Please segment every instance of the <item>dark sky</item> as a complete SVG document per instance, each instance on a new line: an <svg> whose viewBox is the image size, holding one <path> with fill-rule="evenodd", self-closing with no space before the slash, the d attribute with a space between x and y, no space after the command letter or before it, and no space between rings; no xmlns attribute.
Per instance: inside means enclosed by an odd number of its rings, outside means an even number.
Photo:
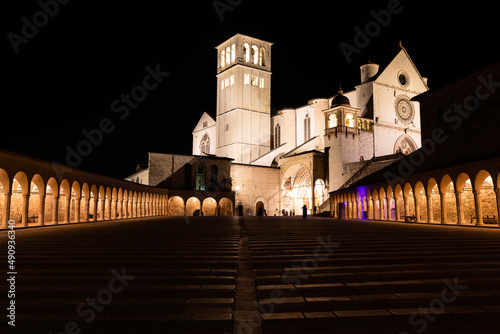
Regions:
<svg viewBox="0 0 500 334"><path fill-rule="evenodd" d="M385 26L373 31L371 39L353 55L349 64L340 47L342 42L355 46L356 27L364 31L367 24L374 21L373 11L380 13L396 1L310 1L217 0L231 9L224 12L222 21L211 0L201 2L183 1L70 1L55 8L55 0L41 0L54 17L39 13L43 9L38 1L7 1L0 4L3 34L3 68L1 74L4 83L0 147L52 161L66 163L68 147L75 150L85 139L84 129L91 133L101 125L108 133L95 137L96 145L81 148L88 154L72 164L79 168L121 178L133 173L137 163L147 163L147 151L186 154L191 154L191 133L204 110L215 115L216 93L216 46L238 32L273 42L272 108L297 107L316 97L330 97L336 94L340 81L346 91L359 84L359 66L370 60L384 66L395 56L400 39L423 76L429 77L429 85L431 89L497 59L498 41L497 10L492 2L467 2L401 0L396 13L387 18ZM129 112L113 112L112 103L142 83L148 67L170 74ZM38 31L29 28L34 20L38 20Z"/></svg>

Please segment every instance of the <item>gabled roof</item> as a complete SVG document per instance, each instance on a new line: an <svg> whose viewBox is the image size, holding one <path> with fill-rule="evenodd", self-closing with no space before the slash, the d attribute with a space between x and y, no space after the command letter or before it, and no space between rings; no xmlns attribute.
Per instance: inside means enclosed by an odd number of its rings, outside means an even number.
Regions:
<svg viewBox="0 0 500 334"><path fill-rule="evenodd" d="M203 124L204 122L208 122L208 126L204 128L210 127L216 125L216 119L212 118L214 117L212 116L206 112L204 112L200 118L200 119L193 131L193 133L194 133L203 129L204 129Z"/></svg>

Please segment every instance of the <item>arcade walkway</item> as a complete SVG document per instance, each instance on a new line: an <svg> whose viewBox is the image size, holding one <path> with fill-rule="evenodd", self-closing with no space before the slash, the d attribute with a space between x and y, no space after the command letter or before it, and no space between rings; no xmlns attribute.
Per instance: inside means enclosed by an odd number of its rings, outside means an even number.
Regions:
<svg viewBox="0 0 500 334"><path fill-rule="evenodd" d="M7 288L3 283L0 300L3 312L0 333L306 333L500 333L500 233L499 229L397 223L389 222L334 221L330 219L259 218L209 217L155 217L16 230L16 328L8 327L6 318ZM0 233L1 262L7 268L7 231ZM7 270L3 269L1 280L5 283Z"/></svg>

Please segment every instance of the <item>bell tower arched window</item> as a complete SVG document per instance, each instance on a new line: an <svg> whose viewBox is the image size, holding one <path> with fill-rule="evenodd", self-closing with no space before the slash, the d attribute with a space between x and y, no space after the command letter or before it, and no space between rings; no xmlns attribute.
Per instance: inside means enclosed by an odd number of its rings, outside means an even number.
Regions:
<svg viewBox="0 0 500 334"><path fill-rule="evenodd" d="M258 47L255 45L253 45L252 48L252 60L253 64L257 65L259 62L259 54Z"/></svg>
<svg viewBox="0 0 500 334"><path fill-rule="evenodd" d="M250 62L250 47L248 43L245 43L243 47L244 55L244 61L246 62Z"/></svg>
<svg viewBox="0 0 500 334"><path fill-rule="evenodd" d="M226 54L224 50L221 53L220 65L221 67L225 67L226 65Z"/></svg>
<svg viewBox="0 0 500 334"><path fill-rule="evenodd" d="M265 50L264 48L260 48L259 55L259 65L261 66L265 66Z"/></svg>

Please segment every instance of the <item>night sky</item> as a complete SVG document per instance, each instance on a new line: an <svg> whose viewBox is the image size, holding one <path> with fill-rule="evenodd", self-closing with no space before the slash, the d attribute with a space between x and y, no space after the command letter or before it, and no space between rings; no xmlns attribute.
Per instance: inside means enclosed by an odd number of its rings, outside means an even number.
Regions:
<svg viewBox="0 0 500 334"><path fill-rule="evenodd" d="M73 167L120 178L133 174L137 163L147 163L147 152L191 154L192 130L205 110L215 116L216 98L216 46L238 32L275 43L272 49L272 110L305 105L311 98L335 96L340 82L346 92L359 83L359 66L370 60L384 67L397 54L400 39L422 75L429 78L430 89L435 88L498 59L498 16L495 2L467 2L402 0L397 7L397 1L304 1L218 0L219 11L211 0L201 2L183 1L72 1L54 6L55 0L36 1L5 1L0 4L3 31L2 96L1 148L61 163L67 163L68 147L75 150L86 134L94 134L95 145L84 147L87 156L71 160ZM375 20L373 14L389 8L397 12L385 18L384 26L370 32L373 36L347 60L340 47L341 43L355 47L356 28L365 32L366 25ZM143 78L152 71L162 72L157 84L152 80L147 83L151 88L138 104L115 103L138 86L143 86ZM92 130L100 127L105 132L100 137ZM45 5L51 15L39 13ZM34 19L40 25L31 30Z"/></svg>

